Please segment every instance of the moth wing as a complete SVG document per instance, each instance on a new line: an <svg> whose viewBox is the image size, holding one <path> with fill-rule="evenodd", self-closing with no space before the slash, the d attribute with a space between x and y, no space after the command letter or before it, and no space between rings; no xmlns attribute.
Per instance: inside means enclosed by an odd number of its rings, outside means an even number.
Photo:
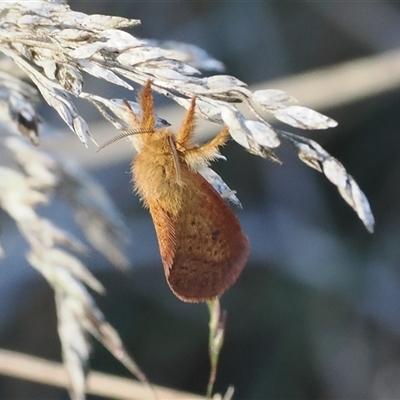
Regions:
<svg viewBox="0 0 400 400"><path fill-rule="evenodd" d="M183 166L181 170L181 178L185 185L182 191L180 213L173 215L156 203L150 203L149 207L154 223L159 243L160 251L167 280L171 289L180 299L190 302L197 302L209 300L220 296L235 282L245 265L249 252L249 244L234 213L228 205L208 182L199 174Z"/></svg>

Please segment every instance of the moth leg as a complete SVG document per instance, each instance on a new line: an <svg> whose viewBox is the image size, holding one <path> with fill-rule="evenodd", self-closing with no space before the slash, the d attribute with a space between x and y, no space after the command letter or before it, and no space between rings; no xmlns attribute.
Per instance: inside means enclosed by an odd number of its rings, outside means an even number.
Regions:
<svg viewBox="0 0 400 400"><path fill-rule="evenodd" d="M151 80L148 80L146 84L140 92L139 95L139 103L142 110L142 115L140 124L142 129L154 130L155 125L154 104L151 87Z"/></svg>
<svg viewBox="0 0 400 400"><path fill-rule="evenodd" d="M228 127L224 127L219 134L210 141L200 146L195 147L187 149L183 152L186 163L190 166L195 168L199 165L206 165L210 161L216 158L219 153L218 147L225 144L229 137L229 131Z"/></svg>
<svg viewBox="0 0 400 400"><path fill-rule="evenodd" d="M192 147L193 147L192 139L195 126L195 116L194 118L196 98L193 96L190 106L185 115L185 117L180 127L176 137L177 146L180 151L184 151Z"/></svg>

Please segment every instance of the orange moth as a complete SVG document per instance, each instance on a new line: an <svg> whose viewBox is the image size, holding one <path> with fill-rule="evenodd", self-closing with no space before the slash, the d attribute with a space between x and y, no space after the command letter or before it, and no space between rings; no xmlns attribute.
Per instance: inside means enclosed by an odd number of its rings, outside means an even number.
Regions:
<svg viewBox="0 0 400 400"><path fill-rule="evenodd" d="M224 145L230 133L226 127L211 141L202 145L193 144L195 101L194 97L183 121L176 135L169 127L156 128L151 84L149 80L139 94L139 101L142 111L141 117L136 116L126 100L124 103L129 112L131 129L105 143L101 148L120 138L133 135L138 152L132 164L132 173L135 190L149 210L154 223L167 282L175 295L183 301L192 302L201 302L220 297L237 279L245 265L249 252L249 244L235 215L223 198L201 174L197 172L198 168L206 165L218 155L218 146Z"/></svg>

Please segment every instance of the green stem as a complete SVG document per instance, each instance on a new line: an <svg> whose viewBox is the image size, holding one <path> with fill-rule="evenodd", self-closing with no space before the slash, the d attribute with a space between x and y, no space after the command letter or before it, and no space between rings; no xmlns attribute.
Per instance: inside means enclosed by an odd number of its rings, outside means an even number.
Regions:
<svg viewBox="0 0 400 400"><path fill-rule="evenodd" d="M218 298L211 301L207 301L207 305L209 310L210 317L209 324L209 349L210 361L211 367L209 380L207 388L207 398L211 399L217 372L219 356L223 344L225 329L225 321L226 313L221 311L220 303Z"/></svg>

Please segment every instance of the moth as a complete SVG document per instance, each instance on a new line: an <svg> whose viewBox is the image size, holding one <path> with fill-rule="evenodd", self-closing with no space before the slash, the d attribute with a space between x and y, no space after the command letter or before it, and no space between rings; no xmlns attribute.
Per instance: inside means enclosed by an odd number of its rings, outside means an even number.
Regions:
<svg viewBox="0 0 400 400"><path fill-rule="evenodd" d="M138 152L131 165L134 188L151 214L158 240L161 257L167 281L173 293L182 300L188 302L202 302L220 297L237 279L245 265L249 254L249 241L242 231L239 221L227 203L206 179L197 171L218 156L218 148L227 142L229 132L226 126L214 139L202 145L194 144L195 115L196 99L193 97L182 123L176 134L170 127L157 127L150 79L139 93L138 100L142 111L140 116L136 115L127 101L123 101L129 114L130 130L105 143L102 148L123 137L134 137L135 143Z"/></svg>

